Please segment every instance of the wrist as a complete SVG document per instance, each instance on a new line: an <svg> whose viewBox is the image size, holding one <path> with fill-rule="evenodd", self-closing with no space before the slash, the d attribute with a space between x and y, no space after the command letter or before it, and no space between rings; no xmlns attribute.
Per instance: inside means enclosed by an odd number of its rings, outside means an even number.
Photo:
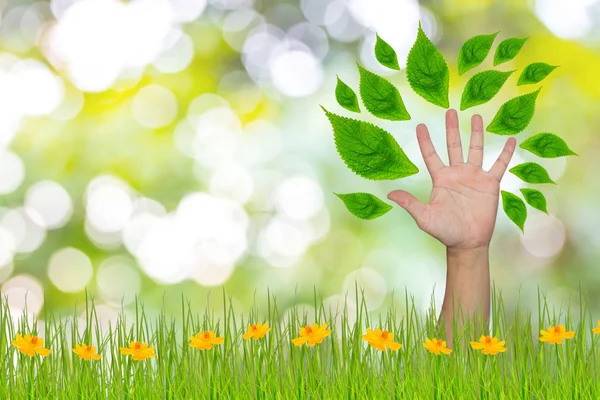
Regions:
<svg viewBox="0 0 600 400"><path fill-rule="evenodd" d="M487 245L483 245L471 247L447 246L447 253L459 256L489 254L489 244L485 244Z"/></svg>
<svg viewBox="0 0 600 400"><path fill-rule="evenodd" d="M459 268L481 268L481 266L488 266L489 260L489 245L485 245L471 248L451 247L447 247L448 267Z"/></svg>

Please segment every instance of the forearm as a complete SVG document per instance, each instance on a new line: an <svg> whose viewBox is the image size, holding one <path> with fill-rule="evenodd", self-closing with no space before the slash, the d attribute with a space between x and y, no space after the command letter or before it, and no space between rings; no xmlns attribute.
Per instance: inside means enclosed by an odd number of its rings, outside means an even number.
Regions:
<svg viewBox="0 0 600 400"><path fill-rule="evenodd" d="M446 337L449 347L453 341L453 329L454 317L457 317L457 327L459 331L464 322L463 318L472 318L476 315L482 316L486 326L489 320L490 310L490 284L489 261L489 246L474 249L462 250L447 248L447 272L446 289L439 322L443 319L445 323ZM458 310L459 303L462 312L462 318ZM455 311L453 315L453 302Z"/></svg>

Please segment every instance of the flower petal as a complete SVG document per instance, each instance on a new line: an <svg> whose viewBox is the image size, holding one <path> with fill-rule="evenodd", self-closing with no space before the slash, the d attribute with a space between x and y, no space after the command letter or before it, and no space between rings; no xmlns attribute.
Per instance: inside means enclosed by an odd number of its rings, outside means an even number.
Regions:
<svg viewBox="0 0 600 400"><path fill-rule="evenodd" d="M570 339L574 337L575 333L575 331L568 331L570 332L565 332L562 334L563 338Z"/></svg>
<svg viewBox="0 0 600 400"><path fill-rule="evenodd" d="M478 350L482 349L486 346L484 344L479 342L475 342L471 341L470 344L473 349Z"/></svg>
<svg viewBox="0 0 600 400"><path fill-rule="evenodd" d="M399 343L398 343L390 341L391 342L386 342L386 348L387 346L390 350L394 350L394 351L398 350L403 346Z"/></svg>
<svg viewBox="0 0 600 400"><path fill-rule="evenodd" d="M299 337L291 340L293 344L297 345L295 346L300 346L302 345L309 340L309 338L305 336L303 337Z"/></svg>
<svg viewBox="0 0 600 400"><path fill-rule="evenodd" d="M40 356L44 357L49 355L52 351L50 349L42 348L36 348L35 350Z"/></svg>

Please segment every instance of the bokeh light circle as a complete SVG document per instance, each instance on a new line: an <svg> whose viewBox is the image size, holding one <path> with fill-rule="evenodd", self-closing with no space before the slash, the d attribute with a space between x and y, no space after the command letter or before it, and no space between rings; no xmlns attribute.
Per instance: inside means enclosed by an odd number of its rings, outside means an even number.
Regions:
<svg viewBox="0 0 600 400"><path fill-rule="evenodd" d="M48 275L51 282L61 291L67 293L76 293L84 290L92 278L93 272L92 264L90 258L83 252L74 248L68 247L57 251L51 256L48 267Z"/></svg>
<svg viewBox="0 0 600 400"><path fill-rule="evenodd" d="M286 180L279 186L275 195L275 203L279 211L295 219L304 220L310 218L320 211L323 206L324 199L322 190L318 182L310 178L302 176L298 176Z"/></svg>
<svg viewBox="0 0 600 400"><path fill-rule="evenodd" d="M88 221L99 231L111 233L121 231L131 216L133 211L133 198L130 190L125 183L117 179L110 177L100 177L92 181L88 186L86 194L86 212Z"/></svg>
<svg viewBox="0 0 600 400"><path fill-rule="evenodd" d="M11 151L4 151L0 148L0 195L9 194L18 188L22 182L25 176L25 170L24 165L20 157Z"/></svg>
<svg viewBox="0 0 600 400"><path fill-rule="evenodd" d="M176 73L184 70L191 64L194 54L194 43L188 35L178 30L173 30L167 39L167 43L164 49L152 64L162 73Z"/></svg>
<svg viewBox="0 0 600 400"><path fill-rule="evenodd" d="M40 218L35 214L28 213L25 208L19 208L10 210L3 215L0 221L0 226L9 231L14 239L17 253L29 253L37 250L44 241L46 237L46 231L40 222Z"/></svg>
<svg viewBox="0 0 600 400"><path fill-rule="evenodd" d="M28 190L25 199L25 208L29 215L41 222L43 227L47 229L56 229L64 226L69 219L73 211L73 207L71 199L66 189L54 181L47 180L38 182L31 186Z"/></svg>
<svg viewBox="0 0 600 400"><path fill-rule="evenodd" d="M566 233L564 224L558 218L537 212L529 214L525 224L525 232L521 237L521 242L524 248L532 255L539 258L549 258L555 256L561 252L566 240Z"/></svg>
<svg viewBox="0 0 600 400"><path fill-rule="evenodd" d="M134 119L141 125L148 128L155 129L169 125L174 120L177 115L177 100L174 94L168 89L160 85L152 84L139 90L133 99L131 109Z"/></svg>
<svg viewBox="0 0 600 400"><path fill-rule="evenodd" d="M270 64L270 68L273 79L273 83L278 90L285 95L292 97L302 97L310 95L316 92L320 87L323 81L323 70L320 61L310 52L298 50L292 50L275 55Z"/></svg>
<svg viewBox="0 0 600 400"><path fill-rule="evenodd" d="M37 315L41 310L44 303L44 292L42 284L35 277L28 275L18 275L11 278L3 284L0 293L3 300L6 298L11 315L14 318L23 315Z"/></svg>
<svg viewBox="0 0 600 400"><path fill-rule="evenodd" d="M377 309L382 305L388 290L385 280L380 273L373 269L363 267L349 273L344 280L343 284L342 295L347 296L347 304L351 310L355 308L356 295L360 299L364 298L365 303L368 310Z"/></svg>
<svg viewBox="0 0 600 400"><path fill-rule="evenodd" d="M11 264L14 254L16 251L16 245L15 240L11 232L0 225L0 268Z"/></svg>
<svg viewBox="0 0 600 400"><path fill-rule="evenodd" d="M170 0L170 5L173 11L174 17L175 22L191 22L195 20L201 16L207 5L207 0Z"/></svg>
<svg viewBox="0 0 600 400"><path fill-rule="evenodd" d="M115 304L131 304L139 293L141 289L141 279L138 270L128 258L120 256L114 256L107 259L101 263L96 274L96 284L101 295L105 301L109 301Z"/></svg>

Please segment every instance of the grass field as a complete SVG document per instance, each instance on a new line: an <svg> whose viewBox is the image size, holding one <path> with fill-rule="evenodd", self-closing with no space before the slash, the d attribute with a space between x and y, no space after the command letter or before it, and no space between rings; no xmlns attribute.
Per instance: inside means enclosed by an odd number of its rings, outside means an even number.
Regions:
<svg viewBox="0 0 600 400"><path fill-rule="evenodd" d="M424 315L419 314L407 293L395 301L406 305L399 310L392 307L376 317L369 314L365 303L359 296L341 310L327 310L315 292L313 311L303 314L292 308L291 318L284 318L275 300L266 294L268 305L263 320L256 320L257 308L244 315L237 315L224 292L225 311L217 315L209 308L199 311L182 298L180 315L168 315L163 312L150 317L139 303L135 308L135 320L121 318L107 329L101 330L92 300L83 305L86 321L76 318L59 319L52 315L42 315L44 329L37 331L37 322L28 323L23 319L14 322L6 306L0 307L0 368L4 376L0 381L0 399L122 399L129 398L152 399L382 399L395 398L418 399L535 399L600 398L599 335L591 332L597 325L598 315L594 320L582 295L579 302L584 305L576 316L549 310L543 295L539 294L538 310L534 312L520 309L505 310L501 296L494 291L492 310L493 332L486 332L506 342L507 351L496 355L485 355L471 348L468 341L478 341L481 324L469 323L458 333L454 327L456 342L450 355L434 355L423 346L425 338L443 338L444 327L437 325L437 313L434 306ZM367 328L379 328L388 329L402 346L398 351L382 351L369 347L363 336ZM21 354L11 342L19 335L27 333L45 338L43 346L53 351L45 357ZM299 336L300 327L315 323L327 323L331 334L312 347L295 345L290 341ZM540 332L549 325L565 325L568 330L577 332L573 338L556 345L539 342ZM119 351L133 341L143 342L155 347L156 357L137 362ZM211 329L225 341L209 350L199 350L189 346L190 336ZM259 340L244 340L241 335L255 322L268 322L271 330ZM94 345L102 359L87 361L79 358L73 351L75 344Z"/></svg>

